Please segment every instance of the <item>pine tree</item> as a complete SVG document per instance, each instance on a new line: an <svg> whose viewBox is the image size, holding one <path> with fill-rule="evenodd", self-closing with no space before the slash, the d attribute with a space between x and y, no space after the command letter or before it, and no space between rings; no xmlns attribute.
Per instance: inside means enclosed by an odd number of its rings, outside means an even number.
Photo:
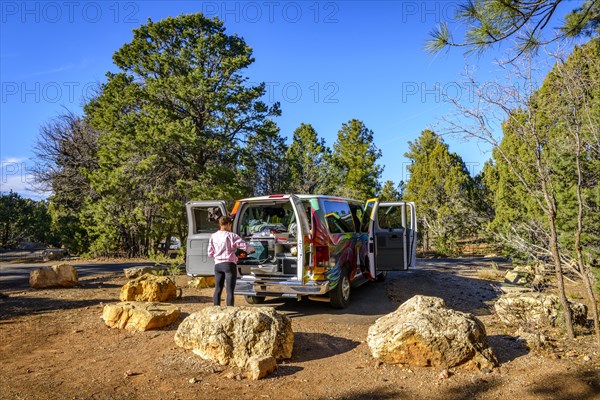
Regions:
<svg viewBox="0 0 600 400"><path fill-rule="evenodd" d="M380 192L377 196L380 201L387 202L399 201L402 199L403 195L404 186L404 182L402 182L396 186L392 180L386 180Z"/></svg>
<svg viewBox="0 0 600 400"><path fill-rule="evenodd" d="M332 151L327 147L323 138L319 138L317 133L311 125L302 123L293 133L293 137L285 158L290 172L290 178L289 191L293 193L314 194L328 194L331 186L329 182L331 178L331 174L328 167L328 160Z"/></svg>
<svg viewBox="0 0 600 400"><path fill-rule="evenodd" d="M85 111L93 127L102 132L98 153L98 168L90 174L90 182L99 200L86 202L86 218L91 223L88 230L94 241L92 250L99 252L126 249L130 255L146 254L171 232L185 235L184 203L190 199L237 198L246 190L237 178L244 141L268 124L269 118L280 114L278 103L269 108L260 98L266 93L264 84L251 86L241 72L254 61L251 48L238 35L227 35L221 21L207 18L198 13L167 18L158 22L149 21L135 30L133 39L114 54L113 59L120 72L107 74L108 80L101 88L99 95L86 105Z"/></svg>
<svg viewBox="0 0 600 400"><path fill-rule="evenodd" d="M455 153L451 153L441 137L430 130L424 130L416 141L409 143L409 151L404 155L412 162L408 169L410 175L403 198L408 201L415 202L421 222L424 247L427 251L431 240L434 244L437 251L444 253L452 253L452 247L461 236L467 235L475 229L476 219L469 203L473 184L466 167L461 158Z"/></svg>
<svg viewBox="0 0 600 400"><path fill-rule="evenodd" d="M257 196L290 192L289 188L290 180L289 166L285 159L288 149L282 136L281 138L279 129L274 122L268 122L255 134L250 136L242 157L242 180L241 184L247 186L248 195Z"/></svg>
<svg viewBox="0 0 600 400"><path fill-rule="evenodd" d="M383 167L377 164L377 160L381 157L381 152L374 144L374 133L365 126L363 122L353 118L348 123L344 123L338 133L336 142L334 143L331 163L336 185L335 194L346 197L364 200L374 197L381 187L379 182Z"/></svg>

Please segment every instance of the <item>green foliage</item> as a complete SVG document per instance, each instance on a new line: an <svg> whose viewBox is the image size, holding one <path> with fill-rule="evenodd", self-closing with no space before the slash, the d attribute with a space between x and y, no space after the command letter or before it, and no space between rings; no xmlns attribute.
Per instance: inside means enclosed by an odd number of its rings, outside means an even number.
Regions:
<svg viewBox="0 0 600 400"><path fill-rule="evenodd" d="M383 168L375 162L381 157L381 152L374 144L374 133L365 126L363 122L353 118L348 123L344 123L338 133L336 142L334 143L329 172L334 180L336 188L334 194L346 197L364 200L374 197L380 187L379 181Z"/></svg>
<svg viewBox="0 0 600 400"><path fill-rule="evenodd" d="M108 81L102 85L99 94L85 108L86 115L93 127L101 132L97 154L98 167L86 174L97 198L87 200L81 209L90 224L85 226L92 240L90 252L98 254L125 249L129 255L143 255L174 231L182 238L185 233L184 203L192 199L222 198L230 200L248 192L248 182L243 180L238 169L243 163L244 142L261 151L267 147L275 147L276 128L269 118L280 114L278 103L270 108L259 99L265 94L264 84L251 86L241 72L253 62L252 49L237 35L227 35L221 20L204 18L200 13L167 18L158 22L150 21L134 30L133 40L114 53L113 61L121 71L107 74ZM263 173L256 164L244 166ZM261 155L270 163L274 157Z"/></svg>
<svg viewBox="0 0 600 400"><path fill-rule="evenodd" d="M426 50L433 52L438 52L450 46L464 47L470 52L482 52L497 43L513 40L515 44L515 58L526 52L538 49L541 45L571 37L597 35L600 28L600 1L594 0L567 2L559 0L465 0L459 4L454 19L466 28L464 40L455 40L446 21L433 30L431 37L426 44ZM563 25L558 27L550 21L557 11L561 4L577 5L566 18ZM544 30L553 30L553 34L549 37L544 35Z"/></svg>
<svg viewBox="0 0 600 400"><path fill-rule="evenodd" d="M579 7L578 7L566 16L564 24L561 28L562 33L566 36L570 37L585 36L591 37L598 34L600 31L600 1L596 0L587 0Z"/></svg>
<svg viewBox="0 0 600 400"><path fill-rule="evenodd" d="M264 126L259 129L256 134L250 135L241 157L242 166L241 171L241 185L246 187L246 192L248 196L259 196L268 194L288 192L289 180L289 166L285 160L287 149L284 138L280 136L279 129L273 121L267 121Z"/></svg>
<svg viewBox="0 0 600 400"><path fill-rule="evenodd" d="M425 250L428 249L429 241L432 241L437 251L448 254L452 254L452 248L459 238L476 232L480 225L481 218L477 209L473 205L473 199L480 196L461 157L455 153L451 153L441 137L430 130L424 130L416 141L409 143L409 151L404 155L412 161L408 169L410 176L402 199L415 202L421 222Z"/></svg>
<svg viewBox="0 0 600 400"><path fill-rule="evenodd" d="M395 186L393 181L387 179L384 184L380 192L377 196L380 201L387 202L400 201L403 196L403 192L405 188L404 182L400 182L400 185Z"/></svg>
<svg viewBox="0 0 600 400"><path fill-rule="evenodd" d="M536 257L548 254L549 228L542 184L546 185L552 201L556 203L555 218L560 250L564 257L576 258L576 235L578 228L578 215L581 211L581 239L580 244L586 264L593 265L600 256L600 145L598 130L600 123L600 48L597 40L593 40L581 47L577 47L565 62L557 63L540 88L531 98L528 110L516 110L503 127L504 135L499 148L493 152L494 163L487 166L486 183L490 189L496 214L490 227L508 240L514 252ZM579 189L581 202L577 199Z"/></svg>
<svg viewBox="0 0 600 400"><path fill-rule="evenodd" d="M0 194L0 247L5 248L16 248L20 242L30 242L47 244L54 243L53 237L51 231L51 218L48 212L48 205L46 201L35 201L27 198L23 198L18 194L11 191L6 194Z"/></svg>
<svg viewBox="0 0 600 400"><path fill-rule="evenodd" d="M319 194L329 194L332 189L332 175L329 170L329 162L331 151L326 145L323 138L318 139L318 134L311 125L302 123L294 132L291 145L289 147L285 157L286 162L289 167L290 176L289 191L293 193L310 194L314 193Z"/></svg>

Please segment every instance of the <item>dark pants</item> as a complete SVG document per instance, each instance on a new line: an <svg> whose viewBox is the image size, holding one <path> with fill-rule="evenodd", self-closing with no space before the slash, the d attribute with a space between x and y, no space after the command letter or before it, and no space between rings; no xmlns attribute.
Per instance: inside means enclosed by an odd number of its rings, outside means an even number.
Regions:
<svg viewBox="0 0 600 400"><path fill-rule="evenodd" d="M220 305L221 300L221 296L223 289L225 283L226 287L226 306L234 306L234 293L237 276L237 267L235 263L231 262L215 263L215 289L213 299L213 304L217 306Z"/></svg>

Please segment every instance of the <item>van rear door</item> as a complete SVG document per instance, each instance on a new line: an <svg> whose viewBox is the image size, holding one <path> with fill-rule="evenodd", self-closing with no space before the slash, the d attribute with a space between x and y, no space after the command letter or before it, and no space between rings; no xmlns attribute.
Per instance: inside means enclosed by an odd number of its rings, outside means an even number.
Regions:
<svg viewBox="0 0 600 400"><path fill-rule="evenodd" d="M369 262L371 273L375 275L382 271L405 270L414 266L416 262L416 234L417 230L416 219L416 210L413 202L381 202L377 199L369 199L366 204L361 230L367 233L369 238Z"/></svg>
<svg viewBox="0 0 600 400"><path fill-rule="evenodd" d="M194 201L186 203L186 208L189 228L188 233L186 251L186 271L188 275L195 276L209 276L214 275L214 260L208 257L208 244L210 236L219 229L218 220L219 216L228 215L224 201L220 200L212 200L208 201Z"/></svg>

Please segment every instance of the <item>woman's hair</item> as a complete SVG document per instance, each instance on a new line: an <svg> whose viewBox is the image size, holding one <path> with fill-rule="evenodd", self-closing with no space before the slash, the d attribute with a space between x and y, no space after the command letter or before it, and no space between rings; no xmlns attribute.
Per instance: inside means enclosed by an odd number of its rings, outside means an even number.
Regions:
<svg viewBox="0 0 600 400"><path fill-rule="evenodd" d="M226 216L220 216L218 220L219 226L224 226L228 225L232 223L232 219Z"/></svg>

